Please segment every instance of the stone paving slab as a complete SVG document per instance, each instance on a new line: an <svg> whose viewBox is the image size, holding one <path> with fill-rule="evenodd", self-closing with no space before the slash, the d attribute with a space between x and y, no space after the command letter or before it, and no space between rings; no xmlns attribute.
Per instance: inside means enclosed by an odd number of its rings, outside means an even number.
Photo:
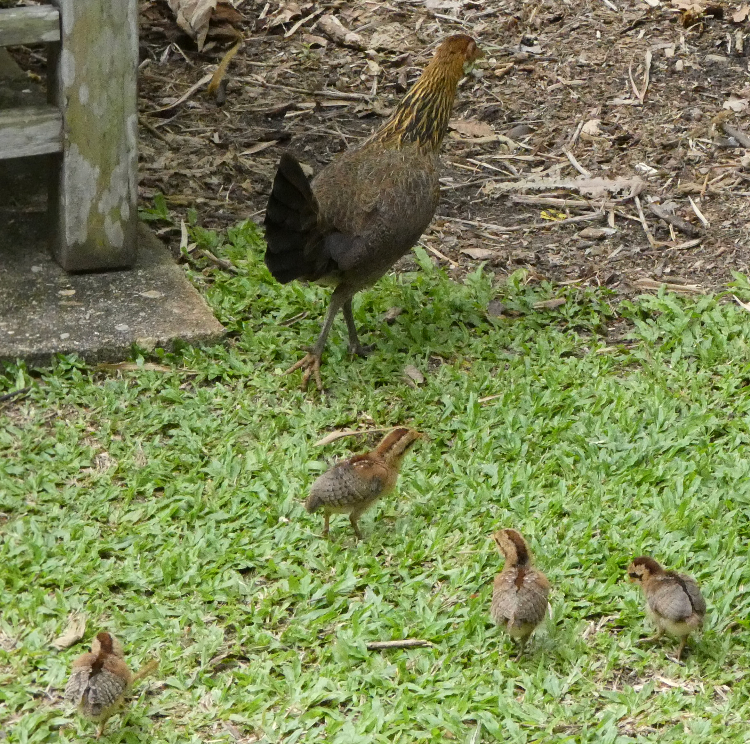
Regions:
<svg viewBox="0 0 750 744"><path fill-rule="evenodd" d="M192 343L212 343L221 339L225 330L162 244L145 225L140 224L138 259L135 268L125 271L79 274L68 274L53 261L48 248L44 213L38 214L36 220L7 220L7 211L0 219L6 226L0 226L0 361L24 360L33 365L47 365L55 353L76 353L90 362L113 362L128 359L133 343L148 349L158 347L170 348L176 340Z"/></svg>

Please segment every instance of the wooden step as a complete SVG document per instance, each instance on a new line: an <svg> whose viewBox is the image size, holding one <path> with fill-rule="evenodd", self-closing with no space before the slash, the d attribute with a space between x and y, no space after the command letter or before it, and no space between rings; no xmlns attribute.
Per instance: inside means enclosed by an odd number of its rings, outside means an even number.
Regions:
<svg viewBox="0 0 750 744"><path fill-rule="evenodd" d="M4 9L0 10L0 47L28 44L58 42L60 38L60 25L58 9L50 6L35 6Z"/></svg>
<svg viewBox="0 0 750 744"><path fill-rule="evenodd" d="M30 106L28 107L0 110L0 160L27 156L61 152L63 148L62 125L62 115L58 108L53 106Z"/></svg>

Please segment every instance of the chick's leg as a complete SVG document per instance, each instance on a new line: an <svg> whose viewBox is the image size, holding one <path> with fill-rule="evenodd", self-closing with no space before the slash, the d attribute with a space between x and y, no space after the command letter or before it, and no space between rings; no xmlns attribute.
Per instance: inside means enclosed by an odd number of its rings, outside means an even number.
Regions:
<svg viewBox="0 0 750 744"><path fill-rule="evenodd" d="M350 522L353 529L358 539L364 539L358 526L359 513L350 513Z"/></svg>
<svg viewBox="0 0 750 744"><path fill-rule="evenodd" d="M687 636L683 636L682 638L676 654L676 660L678 663L681 659L681 656L687 642Z"/></svg>
<svg viewBox="0 0 750 744"><path fill-rule="evenodd" d="M521 658L524 652L527 640L527 635L519 639L519 649L515 661L519 661Z"/></svg>
<svg viewBox="0 0 750 744"><path fill-rule="evenodd" d="M336 315L345 303L351 300L351 292L348 288L342 289L341 285L336 288L331 296L325 320L321 331L315 344L303 358L283 373L289 374L299 369L303 369L302 390L306 390L311 376L314 377L316 385L319 391L323 390L320 374L322 355L332 325Z"/></svg>

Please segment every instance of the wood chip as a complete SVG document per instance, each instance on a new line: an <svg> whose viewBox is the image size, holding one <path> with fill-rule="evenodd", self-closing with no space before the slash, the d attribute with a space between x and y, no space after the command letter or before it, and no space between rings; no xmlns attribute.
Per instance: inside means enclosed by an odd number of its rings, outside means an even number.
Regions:
<svg viewBox="0 0 750 744"><path fill-rule="evenodd" d="M67 625L62 635L52 641L51 645L58 650L64 650L78 643L84 636L86 625L86 614L74 612L69 616Z"/></svg>
<svg viewBox="0 0 750 744"><path fill-rule="evenodd" d="M648 205L651 212L661 219L670 224L685 234L694 237L701 234L700 229L691 224L679 217L668 212L659 205L652 203Z"/></svg>

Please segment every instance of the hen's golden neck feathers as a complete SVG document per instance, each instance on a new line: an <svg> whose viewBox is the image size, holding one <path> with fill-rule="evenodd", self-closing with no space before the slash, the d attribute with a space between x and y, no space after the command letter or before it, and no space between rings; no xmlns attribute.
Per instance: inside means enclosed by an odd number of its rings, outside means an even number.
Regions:
<svg viewBox="0 0 750 744"><path fill-rule="evenodd" d="M390 432L380 443L375 450L378 455L384 459L387 463L396 465L400 463L403 457L409 449L422 435L417 431L403 427L399 427Z"/></svg>
<svg viewBox="0 0 750 744"><path fill-rule="evenodd" d="M474 62L480 55L477 45L470 36L459 34L447 38L440 46L435 55L417 82L404 97L389 120L371 137L369 141L396 148L412 143L428 151L438 151L446 132L458 84L465 71L466 65Z"/></svg>

